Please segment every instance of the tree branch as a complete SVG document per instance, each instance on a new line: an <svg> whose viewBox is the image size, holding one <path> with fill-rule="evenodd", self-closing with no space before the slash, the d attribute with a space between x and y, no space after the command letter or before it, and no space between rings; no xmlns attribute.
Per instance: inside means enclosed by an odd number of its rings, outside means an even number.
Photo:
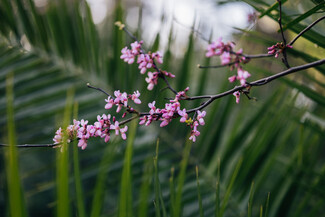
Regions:
<svg viewBox="0 0 325 217"><path fill-rule="evenodd" d="M303 34L309 30L315 25L322 20L325 19L325 16L321 17L309 25L296 36L292 41L287 44L292 46L298 38L302 36Z"/></svg>

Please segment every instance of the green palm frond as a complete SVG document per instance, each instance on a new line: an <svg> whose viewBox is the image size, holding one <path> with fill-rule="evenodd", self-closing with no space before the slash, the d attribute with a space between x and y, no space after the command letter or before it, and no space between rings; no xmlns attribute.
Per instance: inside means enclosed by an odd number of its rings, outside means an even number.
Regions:
<svg viewBox="0 0 325 217"><path fill-rule="evenodd" d="M56 206L61 206L68 216L134 216L138 214L144 216L212 216L216 213L220 216L260 216L261 205L264 216L305 216L311 212L316 216L324 216L322 206L325 202L325 192L322 182L324 175L324 112L324 65L313 69L291 76L251 91L251 95L259 100L253 101L243 99L238 106L232 96L219 99L208 108L205 126L200 126L201 135L196 143L190 144L188 140L188 127L175 122L164 128L156 126L132 128L136 135L127 142L117 139L105 145L101 140L93 140L85 151L73 152L74 161L68 160L68 164L57 169L58 173L71 172L66 180L55 179L54 175L59 163L55 155L62 156L53 149L22 149L18 151L20 174L27 212L30 216L53 215ZM90 10L85 1L51 1L43 8L36 7L33 0L1 0L0 7L0 142L7 143L7 124L11 116L7 115L6 86L6 76L13 74L13 110L15 121L16 139L19 144L30 143L51 143L55 130L70 118L63 116L67 103L67 92L74 91L73 101L78 103L78 119L95 120L97 114L104 113L104 100L106 96L86 87L88 82L111 92L116 89L130 92L143 89L141 110L147 109L147 103L157 99L157 104L163 104L168 93L159 91L163 85L149 93L144 92L146 85L136 66L127 66L120 58L120 51L129 40L123 32L114 27L114 22L118 20L123 22L126 11L123 1L115 1L113 13L100 26L93 23ZM196 40L195 34L189 32L190 39L183 59L174 56L173 43L174 38L171 30L163 67L179 76L174 83L180 88L193 85L188 94L214 94L232 88L227 79L229 73L227 69L201 71L194 68L204 55ZM292 65L311 62L324 57L324 21L297 41L292 50L288 50L289 60ZM303 1L298 2L305 11L299 11L290 0L283 3L283 20L288 38L293 37L302 29L319 17L323 2L312 3ZM238 44L243 46L245 52L266 52L268 46L276 43L276 34L267 35L258 29L254 31L245 31ZM256 79L285 69L280 60L268 59L259 61L255 60L244 66ZM273 6L275 1L245 0L259 12L276 20L278 16L278 8ZM8 183L0 185L0 216L10 216L9 205L6 201ZM59 182L65 182L68 191L65 205L57 201L56 189ZM158 32L152 45L145 43L147 47L158 49L161 37ZM0 184L5 176L4 165L0 164ZM154 145L159 137L159 154ZM1 156L5 154L5 149L0 149ZM199 177L196 173L196 165L199 169ZM159 155L158 162L153 160ZM181 63L179 69L175 63ZM187 106L194 104L188 101Z"/></svg>

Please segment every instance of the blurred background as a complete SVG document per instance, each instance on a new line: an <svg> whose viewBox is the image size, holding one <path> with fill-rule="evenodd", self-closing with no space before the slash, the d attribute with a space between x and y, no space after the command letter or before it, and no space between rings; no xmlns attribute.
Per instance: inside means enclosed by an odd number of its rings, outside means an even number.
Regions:
<svg viewBox="0 0 325 217"><path fill-rule="evenodd" d="M157 122L148 127L131 125L127 142L117 138L106 144L99 138L91 139L86 150L78 150L71 143L63 161L59 149L45 148L24 148L18 150L16 159L19 164L17 187L21 185L23 214L27 216L60 216L60 183L65 183L68 196L65 209L69 216L122 216L123 198L127 198L127 211L134 216L166 216L176 216L176 209L181 210L179 216L213 216L219 206L219 216L260 216L261 208L269 216L324 216L325 194L325 166L324 162L325 144L325 66L318 66L277 80L267 85L251 89L251 95L256 101L241 97L241 102L237 105L233 96L228 96L215 101L207 108L206 125L198 127L201 134L195 144L188 141L190 129L176 120L162 129ZM105 95L86 86L88 82L111 93L116 89L130 93L140 90L142 104L137 107L140 111L148 111L147 104L155 100L160 108L166 103L166 98L174 97L171 92L161 90L166 86L162 82L151 91L147 91L147 84L136 65L128 65L120 59L121 49L134 41L113 24L119 20L139 39L143 40L146 50L164 52L164 62L160 68L176 75L175 79L169 79L173 87L179 91L189 86L189 96L216 94L232 88L234 84L228 82L228 77L237 73L228 68L200 69L196 65L220 65L219 58L205 58L206 46L220 37L226 42L233 41L236 45L235 50L242 48L245 54L257 54L266 53L268 47L282 40L278 25L279 9L276 1L268 0L223 1L213 0L155 0L114 0L65 1L29 0L1 0L0 8L0 142L6 144L10 141L8 131L14 122L17 144L51 144L55 131L67 121L72 124L72 116L94 122L97 115L105 113ZM324 15L324 1L289 1L283 1L282 20L288 42L309 24ZM291 66L297 66L325 58L325 22L321 21L296 42L293 49L288 50L288 59ZM0 147L0 216L11 216L9 198L10 176L12 155L8 148ZM280 58L253 59L243 68L251 73L250 82L286 69ZM191 108L199 105L202 101L182 103L182 107ZM157 139L159 139L159 156L157 167L154 161ZM12 95L8 86L9 77L14 78ZM75 104L68 117L64 117L69 104ZM157 212L157 200L156 194L160 195L161 210ZM58 179L65 172L69 173L66 182ZM12 110L8 99L12 96L14 100ZM10 121L10 111L14 112L14 121ZM195 171L196 165L200 172L197 180ZM136 137L129 136L132 132L136 132ZM200 188L196 187L199 179Z"/></svg>

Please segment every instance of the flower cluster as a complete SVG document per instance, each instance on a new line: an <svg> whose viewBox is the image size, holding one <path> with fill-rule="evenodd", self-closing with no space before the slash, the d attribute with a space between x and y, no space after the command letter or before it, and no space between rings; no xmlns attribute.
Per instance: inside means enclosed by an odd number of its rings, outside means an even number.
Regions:
<svg viewBox="0 0 325 217"><path fill-rule="evenodd" d="M281 43L278 43L274 45L273 45L270 47L268 47L268 54L273 54L271 55L275 54L275 58L277 58L278 57L280 53L282 53L285 48L294 48L290 45L288 45L284 46L283 42L279 42Z"/></svg>
<svg viewBox="0 0 325 217"><path fill-rule="evenodd" d="M116 112L119 113L123 107L130 109L131 111L134 110L134 109L128 106L128 99L130 99L134 101L134 103L139 104L141 104L141 100L139 99L140 93L139 91L135 91L132 95L130 93L129 95L125 92L121 93L120 90L116 90L118 91L114 91L114 93L115 97L110 96L106 99L105 100L106 102L105 109L111 109L115 104L117 107L117 108Z"/></svg>
<svg viewBox="0 0 325 217"><path fill-rule="evenodd" d="M208 45L206 56L206 57L219 56L220 56L221 63L222 65L233 64L237 67L241 62L245 62L244 63L248 62L248 58L247 60L243 55L242 57L242 49L236 52L233 50L235 46L236 45L232 42L225 43L223 42L221 36L217 41L213 41L212 43Z"/></svg>
<svg viewBox="0 0 325 217"><path fill-rule="evenodd" d="M161 109L156 107L155 104L156 102L149 103L148 106L150 108L149 115L141 116L139 124L148 126L154 121L161 121L160 126L161 128L169 124L173 119L177 117L181 117L179 122L185 123L190 126L192 130L190 138L194 143L196 140L196 136L200 135L200 133L197 129L197 126L206 124L203 119L206 114L205 110L204 112L197 111L197 115L196 120L193 121L189 116L185 108L181 110L181 106L180 101L187 98L186 93L189 89L188 87L183 91L181 91L176 94L175 98L166 103L164 108Z"/></svg>
<svg viewBox="0 0 325 217"><path fill-rule="evenodd" d="M222 42L222 38L219 38L218 40L209 44L207 50L206 57L219 56L220 56L222 66L223 65L229 65L232 71L235 67L237 70L237 75L230 76L228 79L231 83L236 81L237 80L239 81L242 86L246 85L246 79L250 77L252 75L247 71L246 71L242 68L241 63L245 64L250 60L243 55L243 51L241 48L240 50L236 52L233 50L235 46L234 42L229 42L225 44L226 43ZM240 95L239 91L237 95L236 93L236 101L238 104L239 100L239 95Z"/></svg>
<svg viewBox="0 0 325 217"><path fill-rule="evenodd" d="M141 47L143 43L143 41L138 42L138 41L133 42L135 43L131 43L131 49L128 49L128 47L123 48L121 52L123 54L119 57L129 64L133 64L135 60L136 57L137 59L137 64L139 64L138 68L140 69L140 73L143 74L147 72L147 76L149 76L145 78L145 80L148 84L148 90L152 90L155 85L157 85L158 77L161 76L171 77L172 78L176 76L171 73L169 73L165 71L158 69L155 64L155 61L160 64L164 63L163 62L162 54L158 51L153 53L149 52L148 53L144 53ZM154 68L154 72L148 72L146 71L149 70Z"/></svg>
<svg viewBox="0 0 325 217"><path fill-rule="evenodd" d="M113 121L116 120L113 126L111 120L111 115L102 114L102 116L98 115L97 120L93 125L88 124L88 122L82 119L81 121L73 120L74 124L67 127L65 132L62 132L62 128L59 128L56 132L56 134L53 140L55 145L56 144L60 145L63 141L63 134L66 133L67 135L67 144L73 140L78 139L78 147L84 150L87 146L88 139L92 137L99 137L104 138L105 142L108 142L110 139L110 130L116 130L120 131L123 139L127 139L125 133L127 130L127 125L123 129L119 128L119 123L113 116ZM120 133L116 131L116 136Z"/></svg>
<svg viewBox="0 0 325 217"><path fill-rule="evenodd" d="M126 133L128 129L128 126L121 127L119 121L116 120L115 116L113 116L111 121L111 115L102 114L102 116L98 115L97 120L94 124L88 124L87 119L86 121L82 119L81 121L73 120L74 124L67 127L65 132L60 127L56 132L56 134L53 139L54 144L60 145L63 141L63 137L64 133L68 134L67 135L67 143L69 143L73 140L78 140L78 147L84 150L87 146L88 139L92 137L99 137L104 138L105 142L109 142L110 138L110 131L115 130L115 135L121 135L122 139L126 140ZM128 112L134 112L134 109L128 105L128 99L131 99L134 103L139 104L142 102L139 98L140 94L139 91L136 91L132 94L128 94L125 92L122 93L118 90L114 92L115 97L110 96L105 100L106 102L105 109L112 109L113 105L117 106L117 113L121 111L122 107L127 108ZM126 113L122 114L122 118L124 117Z"/></svg>

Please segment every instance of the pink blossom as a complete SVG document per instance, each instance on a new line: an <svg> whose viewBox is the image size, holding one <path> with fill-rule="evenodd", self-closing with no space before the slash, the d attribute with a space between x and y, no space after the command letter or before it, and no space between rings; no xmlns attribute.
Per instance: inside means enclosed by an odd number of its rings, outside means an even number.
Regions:
<svg viewBox="0 0 325 217"><path fill-rule="evenodd" d="M62 141L63 136L61 126L56 132L56 134L53 139L55 145L56 144L60 144Z"/></svg>
<svg viewBox="0 0 325 217"><path fill-rule="evenodd" d="M155 102L156 103L154 100L152 103L148 103L148 106L150 109L149 113L152 115L156 112Z"/></svg>
<svg viewBox="0 0 325 217"><path fill-rule="evenodd" d="M152 58L156 60L159 64L162 64L163 62L162 56L161 52L157 51L158 52L152 53Z"/></svg>
<svg viewBox="0 0 325 217"><path fill-rule="evenodd" d="M104 138L104 140L106 143L110 140L110 136L109 129L104 129L106 130L102 131L101 138Z"/></svg>
<svg viewBox="0 0 325 217"><path fill-rule="evenodd" d="M206 56L207 57L211 57L216 55L220 55L222 54L222 50L221 49L224 45L223 41L222 43L222 38L220 37L216 42L212 42L212 43L208 45Z"/></svg>
<svg viewBox="0 0 325 217"><path fill-rule="evenodd" d="M230 63L231 61L231 57L229 52L223 52L220 57L221 61L221 62L222 65L226 65Z"/></svg>
<svg viewBox="0 0 325 217"><path fill-rule="evenodd" d="M239 67L237 73L237 79L240 81L241 85L245 85L246 83L246 79L251 76L250 73L249 73L241 68L242 67Z"/></svg>
<svg viewBox="0 0 325 217"><path fill-rule="evenodd" d="M121 136L123 140L127 140L125 139L127 138L125 133L127 132L128 128L128 126L124 126L126 127L120 129Z"/></svg>
<svg viewBox="0 0 325 217"><path fill-rule="evenodd" d="M141 50L141 46L143 42L143 41L138 42L138 41L133 42L135 43L131 43L131 53L134 55L139 55Z"/></svg>
<svg viewBox="0 0 325 217"><path fill-rule="evenodd" d="M118 107L116 111L117 113L121 111L122 106L126 107L127 105L128 97L127 99L127 95L124 91L122 94L119 90L115 91L114 90L114 94L116 98L114 100L114 104Z"/></svg>
<svg viewBox="0 0 325 217"><path fill-rule="evenodd" d="M140 96L140 92L138 90L136 91L131 95L131 99L135 102L133 103L140 104L141 104L141 101L138 97Z"/></svg>
<svg viewBox="0 0 325 217"><path fill-rule="evenodd" d="M104 100L108 103L105 105L105 109L109 109L112 108L113 104L114 106L114 101L110 96L106 99Z"/></svg>
<svg viewBox="0 0 325 217"><path fill-rule="evenodd" d="M78 147L82 147L81 148L83 151L87 146L87 140L85 139L80 139L78 143Z"/></svg>
<svg viewBox="0 0 325 217"><path fill-rule="evenodd" d="M182 117L180 120L180 122L184 122L188 119L188 115L185 108L182 110L178 110L178 114Z"/></svg>
<svg viewBox="0 0 325 217"><path fill-rule="evenodd" d="M135 56L132 54L131 50L130 50L126 47L121 50L122 54L120 57L122 59L129 64L131 64L134 62Z"/></svg>
<svg viewBox="0 0 325 217"><path fill-rule="evenodd" d="M198 116L197 114L197 120L199 121L200 125L205 125L205 123L203 117L205 117L206 113L205 111L201 112L202 111L197 111Z"/></svg>
<svg viewBox="0 0 325 217"><path fill-rule="evenodd" d="M145 78L145 80L148 84L147 88L148 90L152 90L155 84L156 85L158 82L158 72L148 72L148 76L149 77Z"/></svg>
<svg viewBox="0 0 325 217"><path fill-rule="evenodd" d="M161 123L160 126L160 127L164 127L164 126L168 125L171 120L164 118L163 118Z"/></svg>
<svg viewBox="0 0 325 217"><path fill-rule="evenodd" d="M236 81L236 75L235 75L233 76L232 76L228 78L229 82L231 82L231 83L235 81Z"/></svg>
<svg viewBox="0 0 325 217"><path fill-rule="evenodd" d="M140 117L139 120L140 120L139 125L141 125L145 124L147 120L147 116L142 116L144 117Z"/></svg>
<svg viewBox="0 0 325 217"><path fill-rule="evenodd" d="M85 121L83 118L80 122L81 126L84 127L88 124L88 120Z"/></svg>
<svg viewBox="0 0 325 217"><path fill-rule="evenodd" d="M200 133L197 129L198 124L199 125L197 121L194 121L192 128L193 128L191 132L191 137L190 135L189 140L193 140L191 141L196 142L196 137L200 135Z"/></svg>
<svg viewBox="0 0 325 217"><path fill-rule="evenodd" d="M117 121L115 121L114 125L111 125L110 128L111 130L115 130L115 135L119 135L119 129L120 131L119 122Z"/></svg>
<svg viewBox="0 0 325 217"><path fill-rule="evenodd" d="M115 130L115 135L119 135L119 131L121 134L122 139L124 139L125 141L126 137L126 134L125 134L127 131L128 127L126 125L124 128L120 128L119 123L118 121L115 121L114 125L111 125L110 128L111 130Z"/></svg>
<svg viewBox="0 0 325 217"><path fill-rule="evenodd" d="M145 70L152 68L153 64L153 61L150 55L148 54L140 54L138 57L137 63L139 64L140 73L143 74L147 71Z"/></svg>
<svg viewBox="0 0 325 217"><path fill-rule="evenodd" d="M238 104L240 100L240 92L238 91L234 92L233 94L236 98L236 103Z"/></svg>

